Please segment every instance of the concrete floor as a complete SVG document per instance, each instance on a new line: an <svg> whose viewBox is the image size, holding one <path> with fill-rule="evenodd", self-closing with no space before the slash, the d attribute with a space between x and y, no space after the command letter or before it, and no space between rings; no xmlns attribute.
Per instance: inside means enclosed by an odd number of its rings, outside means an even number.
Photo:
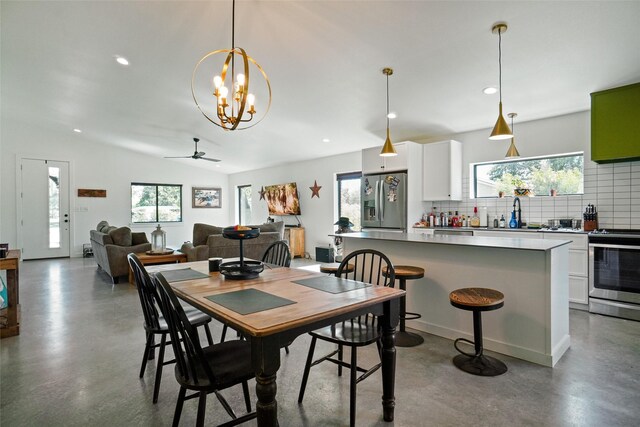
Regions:
<svg viewBox="0 0 640 427"><path fill-rule="evenodd" d="M162 426L171 424L178 388L171 366L165 369L158 403L154 406L151 401L155 368L149 366L142 381L137 377L144 343L141 312L135 288L125 283L113 286L105 274L98 271L93 259L28 261L22 264L20 297L22 310L21 336L0 340L0 426L104 426ZM452 365L451 359L456 353L450 340L424 334L425 343L417 348L397 348L396 415L394 424L382 422L380 372L359 384L357 420L361 426L459 426L463 425L530 426L638 426L640 422L640 323L590 314L572 310L570 315L572 346L553 370L498 354L510 369L505 375L493 378L476 377L460 371ZM334 366L326 362L312 369L304 404L297 405L297 395L309 342L306 334L295 341L288 356L282 353L282 366L278 374L279 419L282 426L340 426L348 424L348 376L338 377ZM208 396L206 425L215 425L229 420L214 396ZM195 425L197 401L185 402L180 425ZM239 387L224 393L238 413L242 413L241 391ZM363 363L376 361L374 348L361 351ZM220 336L221 327L215 324L214 339Z"/></svg>

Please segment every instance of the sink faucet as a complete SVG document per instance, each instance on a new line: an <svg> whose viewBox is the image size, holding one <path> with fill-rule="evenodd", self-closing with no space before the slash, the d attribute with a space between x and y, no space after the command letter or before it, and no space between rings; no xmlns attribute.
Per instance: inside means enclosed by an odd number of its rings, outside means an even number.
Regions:
<svg viewBox="0 0 640 427"><path fill-rule="evenodd" d="M521 203L519 197L515 196L517 197L514 197L513 207L513 211L516 212L516 202L518 206L517 213L517 228L521 228L522 224L521 217Z"/></svg>

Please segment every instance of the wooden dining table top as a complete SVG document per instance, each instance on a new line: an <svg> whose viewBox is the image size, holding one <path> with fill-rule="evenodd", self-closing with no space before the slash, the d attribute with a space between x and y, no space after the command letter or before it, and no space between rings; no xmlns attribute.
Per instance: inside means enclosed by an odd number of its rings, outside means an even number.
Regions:
<svg viewBox="0 0 640 427"><path fill-rule="evenodd" d="M338 316L389 300L401 297L406 292L399 289L379 286L371 286L335 294L294 283L297 280L315 277L325 277L326 275L306 270L265 265L265 269L258 278L245 280L228 280L218 272L208 272L208 261L200 261L179 264L151 266L144 266L150 274L164 271L189 268L208 275L208 278L179 281L169 283L177 296L203 311L237 329L256 337L262 337ZM211 301L206 297L246 289L254 289L296 302L292 304L244 315Z"/></svg>

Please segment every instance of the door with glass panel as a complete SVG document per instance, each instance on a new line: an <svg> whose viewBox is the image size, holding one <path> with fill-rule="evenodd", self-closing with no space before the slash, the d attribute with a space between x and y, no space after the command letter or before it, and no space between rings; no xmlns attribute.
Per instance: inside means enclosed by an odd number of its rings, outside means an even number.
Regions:
<svg viewBox="0 0 640 427"><path fill-rule="evenodd" d="M21 164L21 178L22 186L21 190L22 212L21 226L22 230L23 259L33 259L63 257L70 257L69 175L69 163L61 161L22 159Z"/></svg>

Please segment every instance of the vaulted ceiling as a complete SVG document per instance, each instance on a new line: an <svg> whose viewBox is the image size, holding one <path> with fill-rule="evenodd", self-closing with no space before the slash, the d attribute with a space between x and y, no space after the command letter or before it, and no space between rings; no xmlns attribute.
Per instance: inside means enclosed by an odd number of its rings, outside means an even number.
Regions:
<svg viewBox="0 0 640 427"><path fill-rule="evenodd" d="M589 92L640 81L640 1L555 2L527 1L239 1L236 5L236 45L245 48L262 66L271 80L274 101L265 120L252 129L227 133L209 123L196 108L191 95L191 74L196 63L206 52L231 46L231 5L230 1L107 1L1 2L2 118L27 125L35 122L52 130L161 157L187 155L193 151L192 137L201 137L200 149L221 160L219 171L229 173L352 151L383 144L385 129L385 78L381 71L386 65L395 69L390 81L390 107L399 116L391 122L392 140L435 140L453 133L491 127L497 116L498 95L483 95L482 88L498 84L497 37L490 32L495 21L506 21L510 27L503 37L503 93L505 112L515 111L521 122L589 109ZM116 55L127 57L131 64L125 68L114 61ZM82 135L73 134L73 128L83 129Z"/></svg>

